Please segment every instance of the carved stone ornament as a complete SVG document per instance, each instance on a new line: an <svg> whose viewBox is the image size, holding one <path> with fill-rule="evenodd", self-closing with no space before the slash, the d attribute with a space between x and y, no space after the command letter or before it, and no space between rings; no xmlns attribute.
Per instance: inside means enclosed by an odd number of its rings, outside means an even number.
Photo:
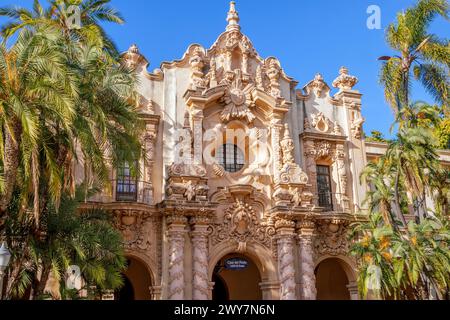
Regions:
<svg viewBox="0 0 450 320"><path fill-rule="evenodd" d="M347 238L347 228L348 222L335 219L330 220L328 219L319 223L318 224L318 230L314 245L316 250L317 254L322 255L327 254L335 256L338 255L344 255L348 254L349 244Z"/></svg>
<svg viewBox="0 0 450 320"><path fill-rule="evenodd" d="M320 97L324 91L325 90L329 87L327 85L324 81L323 77L319 72L315 77L313 81L311 81L308 85L313 91L317 97Z"/></svg>
<svg viewBox="0 0 450 320"><path fill-rule="evenodd" d="M363 124L365 121L364 117L363 119L358 113L358 117L354 118L351 124L351 128L352 136L356 139L361 139L362 135L362 128Z"/></svg>
<svg viewBox="0 0 450 320"><path fill-rule="evenodd" d="M145 58L142 56L136 44L133 44L123 56L123 60L126 66L131 69L135 69L138 65L144 62L146 62Z"/></svg>
<svg viewBox="0 0 450 320"><path fill-rule="evenodd" d="M329 131L330 127L330 122L328 118L321 112L320 112L316 114L312 114L311 117L312 118L311 125L318 131L323 133L327 133Z"/></svg>
<svg viewBox="0 0 450 320"><path fill-rule="evenodd" d="M245 248L246 243L254 241L270 249L272 245L272 237L275 233L275 227L260 222L253 207L237 199L235 203L230 206L225 212L222 224L217 224L211 227L211 237L212 245L216 245L224 241L231 241L237 243L241 248Z"/></svg>
<svg viewBox="0 0 450 320"><path fill-rule="evenodd" d="M203 69L205 65L204 60L204 53L201 47L199 46L193 46L192 51L191 57L189 60L189 64L191 68L191 88L194 89L199 88L203 88L205 85L204 74Z"/></svg>
<svg viewBox="0 0 450 320"><path fill-rule="evenodd" d="M353 87L357 84L358 80L358 79L354 76L349 75L348 70L346 67L341 67L339 72L340 74L332 83L333 87L338 88L339 88L340 92L347 90L352 90Z"/></svg>
<svg viewBox="0 0 450 320"><path fill-rule="evenodd" d="M269 79L270 83L270 94L276 98L281 97L280 83L279 81L281 74L281 67L279 61L274 58L270 58L266 60L266 74Z"/></svg>
<svg viewBox="0 0 450 320"><path fill-rule="evenodd" d="M330 156L332 152L332 147L333 147L331 143L327 141L323 140L324 141L319 141L315 142L315 153L316 159L323 158Z"/></svg>
<svg viewBox="0 0 450 320"><path fill-rule="evenodd" d="M202 177L206 176L206 171L205 167L201 165L191 164L178 163L174 163L170 168L168 173L172 176L187 176Z"/></svg>
<svg viewBox="0 0 450 320"><path fill-rule="evenodd" d="M224 96L222 99L225 104L223 111L221 113L220 117L223 122L228 122L234 119L244 120L248 123L252 123L255 118L254 114L250 110L254 105L252 98L251 91L254 87L253 84L248 84L244 86L241 72L238 68L234 73L228 73L227 79L231 79L231 83L229 84Z"/></svg>
<svg viewBox="0 0 450 320"><path fill-rule="evenodd" d="M114 210L114 220L116 228L122 233L123 241L125 249L134 250L139 250L148 251L154 242L153 236L154 238L156 231L155 222L153 218L143 212L132 210Z"/></svg>
<svg viewBox="0 0 450 320"><path fill-rule="evenodd" d="M282 155L283 165L280 171L280 183L296 183L305 184L308 182L308 178L305 172L295 163L294 156L294 142L290 135L288 124L285 124L284 132L284 136L280 143L281 147Z"/></svg>
<svg viewBox="0 0 450 320"><path fill-rule="evenodd" d="M207 201L208 196L209 188L205 179L198 179L186 177L171 177L168 181L168 186L166 190L167 196L172 200L186 200L190 202L193 201Z"/></svg>

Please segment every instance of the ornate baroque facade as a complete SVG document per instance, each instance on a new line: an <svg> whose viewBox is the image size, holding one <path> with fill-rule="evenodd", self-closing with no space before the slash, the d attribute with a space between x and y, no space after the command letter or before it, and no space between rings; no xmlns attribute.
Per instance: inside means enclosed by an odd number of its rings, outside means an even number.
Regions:
<svg viewBox="0 0 450 320"><path fill-rule="evenodd" d="M338 264L344 275L344 296L357 300L355 264L349 256L346 232L350 223L365 213L361 205L367 187L358 179L367 159L362 127L364 120L361 114L361 94L354 88L358 80L343 66L332 84L338 92L331 96L331 89L319 73L300 90L297 82L285 73L280 62L275 57L261 58L249 38L241 32L238 13L231 2L226 29L209 49L196 44L190 46L181 60L162 63L161 68L149 73L147 69L148 63L134 44L122 57L139 74L139 110L146 124L146 131L142 138L147 157L140 161L141 176L127 185L116 171L110 172L114 187L91 199L113 213L117 227L123 234L127 255L143 267L128 276L136 292L136 279L146 272L147 284L135 298L169 299L213 299L219 265L224 257L233 255L251 260L259 273L258 288L261 299L316 299L319 291L327 287L318 281L320 263L328 260ZM236 145L230 156L225 146ZM230 138L228 132L240 132L240 136ZM229 169L227 162L231 159L236 167ZM121 198L125 189L132 198ZM232 298L234 292L228 292L228 298ZM240 157L243 163L235 163Z"/></svg>

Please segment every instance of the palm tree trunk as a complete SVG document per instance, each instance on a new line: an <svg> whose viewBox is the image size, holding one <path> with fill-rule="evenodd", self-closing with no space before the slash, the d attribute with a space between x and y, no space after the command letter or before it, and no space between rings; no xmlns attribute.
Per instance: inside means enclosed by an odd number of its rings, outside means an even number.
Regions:
<svg viewBox="0 0 450 320"><path fill-rule="evenodd" d="M39 297L43 295L48 281L51 269L48 267L43 266L42 269L42 271L40 279L36 279L35 293L35 297Z"/></svg>
<svg viewBox="0 0 450 320"><path fill-rule="evenodd" d="M397 216L402 223L402 225L405 229L406 228L407 224L406 220L401 210L400 203L399 186L400 170L399 166L401 165L398 165L396 174L395 183L395 191L394 189L395 195L395 203L397 214Z"/></svg>
<svg viewBox="0 0 450 320"><path fill-rule="evenodd" d="M11 127L11 131L6 129L4 133L5 138L4 149L4 179L5 187L3 195L0 198L0 219L5 213L8 205L11 200L14 189L16 183L16 179L19 162L19 150L21 142L21 138L22 128L21 123L15 120Z"/></svg>

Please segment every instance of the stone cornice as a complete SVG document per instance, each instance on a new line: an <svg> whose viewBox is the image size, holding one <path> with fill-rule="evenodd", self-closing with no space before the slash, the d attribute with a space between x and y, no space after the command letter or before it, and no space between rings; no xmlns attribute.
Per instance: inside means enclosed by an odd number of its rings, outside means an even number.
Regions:
<svg viewBox="0 0 450 320"><path fill-rule="evenodd" d="M304 132L300 134L300 138L303 139L320 140L324 140L336 142L345 143L346 142L348 137L344 135L339 135L329 134L310 132Z"/></svg>

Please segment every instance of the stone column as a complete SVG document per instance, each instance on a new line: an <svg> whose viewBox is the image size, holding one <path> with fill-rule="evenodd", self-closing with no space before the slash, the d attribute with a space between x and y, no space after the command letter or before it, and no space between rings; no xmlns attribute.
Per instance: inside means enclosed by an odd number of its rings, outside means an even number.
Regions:
<svg viewBox="0 0 450 320"><path fill-rule="evenodd" d="M172 216L168 219L169 225L168 229L169 247L169 281L168 300L180 300L184 299L185 282L184 281L184 258L185 236L185 228L187 219L183 216Z"/></svg>
<svg viewBox="0 0 450 320"><path fill-rule="evenodd" d="M315 230L314 222L310 221L302 221L299 225L300 229L299 230L300 257L301 263L301 292L303 300L315 300L317 295L316 284L316 280L314 270L314 257L313 240L314 228Z"/></svg>
<svg viewBox="0 0 450 320"><path fill-rule="evenodd" d="M287 220L280 220L276 222L277 233L278 261L278 267L280 282L280 300L296 300L296 283L295 279L294 256L294 231L295 223Z"/></svg>
<svg viewBox="0 0 450 320"><path fill-rule="evenodd" d="M208 278L208 233L207 231L209 223L208 219L204 217L196 217L191 220L193 227L192 236L193 258L193 300L209 300L209 292L210 288Z"/></svg>
<svg viewBox="0 0 450 320"><path fill-rule="evenodd" d="M359 300L359 295L357 282L353 281L347 285L350 295L350 299L353 300Z"/></svg>

